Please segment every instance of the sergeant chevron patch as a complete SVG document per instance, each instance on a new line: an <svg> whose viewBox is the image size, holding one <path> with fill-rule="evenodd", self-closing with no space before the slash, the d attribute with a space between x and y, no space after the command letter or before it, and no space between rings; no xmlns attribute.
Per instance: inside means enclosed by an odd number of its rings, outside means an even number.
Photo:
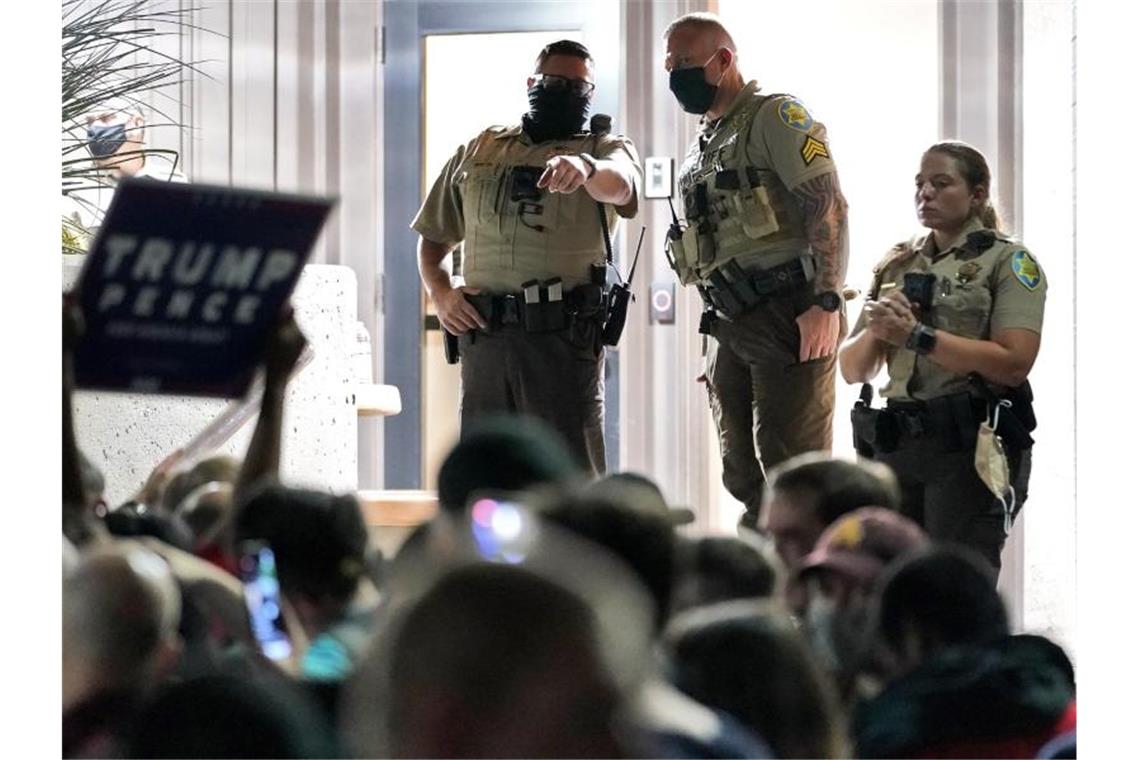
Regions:
<svg viewBox="0 0 1140 760"><path fill-rule="evenodd" d="M816 157L830 158L830 154L825 143L809 135L806 138L801 149L801 155L806 165L810 165Z"/></svg>

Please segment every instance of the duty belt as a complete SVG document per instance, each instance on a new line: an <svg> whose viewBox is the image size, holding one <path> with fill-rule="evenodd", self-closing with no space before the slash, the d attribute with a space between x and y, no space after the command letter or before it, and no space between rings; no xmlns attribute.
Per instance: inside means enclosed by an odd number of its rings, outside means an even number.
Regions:
<svg viewBox="0 0 1140 760"><path fill-rule="evenodd" d="M708 282L697 286L705 304L730 317L739 316L750 311L766 298L789 292L809 281L809 272L815 270L810 256L801 256L791 261L764 269L745 271L732 260L712 273Z"/></svg>
<svg viewBox="0 0 1140 760"><path fill-rule="evenodd" d="M940 440L942 449L947 452L969 450L977 437L979 423L986 418L987 406L985 401L965 392L924 401L912 400L888 400L886 409L871 409L868 401L861 399L851 414L857 452L867 457L877 453L889 453L897 449L901 437L913 439L935 438Z"/></svg>
<svg viewBox="0 0 1140 760"><path fill-rule="evenodd" d="M529 330L535 326L527 320L527 304L522 293L502 294L466 294L466 299L474 306L490 329L494 330L510 326L521 326ZM601 292L599 286L583 285L566 292L562 301L551 303L543 303L547 324L533 331L548 331L552 329L561 329L558 325L562 322L553 312L564 315L565 325L573 318L600 318L603 314Z"/></svg>

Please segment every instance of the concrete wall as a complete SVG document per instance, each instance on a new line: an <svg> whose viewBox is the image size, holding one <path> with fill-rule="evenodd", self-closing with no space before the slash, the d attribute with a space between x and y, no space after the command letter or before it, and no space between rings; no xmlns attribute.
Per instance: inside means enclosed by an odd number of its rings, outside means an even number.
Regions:
<svg viewBox="0 0 1140 760"><path fill-rule="evenodd" d="M337 492L355 491L358 484L357 461L357 419L352 387L358 382L356 321L357 283L353 270L343 266L311 265L305 268L293 297L297 320L314 351L314 359L292 380L286 402L283 432L282 475L283 482ZM107 502L114 505L130 497L143 483L153 467L173 451L187 443L229 405L227 400L133 394L78 392L75 399L77 437L82 451L105 473ZM243 457L254 426L255 414L218 452ZM78 274L81 257L67 257L64 266L64 287L70 287Z"/></svg>

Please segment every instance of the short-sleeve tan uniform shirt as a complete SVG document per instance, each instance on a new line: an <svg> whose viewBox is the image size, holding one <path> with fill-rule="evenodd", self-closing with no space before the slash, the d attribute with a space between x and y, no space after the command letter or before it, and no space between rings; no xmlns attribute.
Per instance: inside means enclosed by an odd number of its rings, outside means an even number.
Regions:
<svg viewBox="0 0 1140 760"><path fill-rule="evenodd" d="M1030 252L1019 242L986 230L978 219L973 219L944 251L935 252L933 235L926 235L894 247L876 268L875 281L869 294L874 299L887 287L902 287L904 274L911 272L935 274L936 278L930 316L926 320L932 327L966 338L986 340L1003 329L1025 329L1041 334L1047 286L1044 272ZM887 353L888 383L880 390L884 398L926 400L969 390L968 377L947 370L930 359L905 348L891 348ZM994 236L992 245L980 252L968 241L972 233L987 233ZM856 332L867 325L862 314L854 327Z"/></svg>
<svg viewBox="0 0 1140 760"><path fill-rule="evenodd" d="M440 173L411 226L425 239L450 246L463 243L463 274L467 285L492 293L517 292L523 282L560 277L567 289L589 282L589 265L604 262L605 250L596 202L583 187L568 195L541 190L539 198L525 199L513 191L513 167L531 167L540 174L546 162L557 155L589 154L598 159L628 163L635 185L632 200L618 208L606 204L607 224L611 232L618 216L631 219L637 212L641 173L635 147L625 136L581 134L534 144L520 126L490 128L456 151Z"/></svg>

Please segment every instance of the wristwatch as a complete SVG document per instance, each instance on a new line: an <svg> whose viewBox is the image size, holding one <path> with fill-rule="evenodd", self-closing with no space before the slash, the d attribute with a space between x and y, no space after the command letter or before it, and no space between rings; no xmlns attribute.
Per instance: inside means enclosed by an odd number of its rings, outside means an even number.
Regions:
<svg viewBox="0 0 1140 760"><path fill-rule="evenodd" d="M818 306L826 312L834 312L838 310L842 304L843 300L839 293L832 291L826 291L817 294L813 300L813 304Z"/></svg>
<svg viewBox="0 0 1140 760"><path fill-rule="evenodd" d="M908 337L905 347L920 355L925 355L930 353L934 348L936 341L936 333L934 328L919 322L913 329Z"/></svg>
<svg viewBox="0 0 1140 760"><path fill-rule="evenodd" d="M580 153L579 156L588 167L588 171L586 181L588 181L593 177L597 170L597 159L590 155L585 153Z"/></svg>

